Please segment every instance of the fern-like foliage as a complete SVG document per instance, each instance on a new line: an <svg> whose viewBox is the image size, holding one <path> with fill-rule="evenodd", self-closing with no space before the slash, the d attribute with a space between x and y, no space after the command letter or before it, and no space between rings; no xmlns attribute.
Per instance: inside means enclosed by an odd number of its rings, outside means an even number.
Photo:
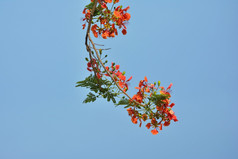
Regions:
<svg viewBox="0 0 238 159"><path fill-rule="evenodd" d="M115 92L114 91L111 86L115 85L107 79L102 79L94 78L96 77L91 74L91 75L85 78L86 79L82 81L78 81L76 84L76 87L83 87L88 88L92 91L87 95L87 97L84 101L84 103L93 102L97 99L96 98L102 97L107 99L107 101L111 101L111 99L113 103L116 103L116 99L115 98L120 94ZM91 93L94 92L95 94Z"/></svg>

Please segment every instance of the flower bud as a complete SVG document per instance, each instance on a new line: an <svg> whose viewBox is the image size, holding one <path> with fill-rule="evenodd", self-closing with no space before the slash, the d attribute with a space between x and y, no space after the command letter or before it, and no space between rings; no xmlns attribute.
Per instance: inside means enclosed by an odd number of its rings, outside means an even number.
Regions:
<svg viewBox="0 0 238 159"><path fill-rule="evenodd" d="M160 81L158 81L158 88L160 85Z"/></svg>

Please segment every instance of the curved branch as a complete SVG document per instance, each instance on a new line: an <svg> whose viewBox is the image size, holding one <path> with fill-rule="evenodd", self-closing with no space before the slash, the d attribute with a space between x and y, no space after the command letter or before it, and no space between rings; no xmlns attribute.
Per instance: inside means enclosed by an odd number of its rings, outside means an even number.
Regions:
<svg viewBox="0 0 238 159"><path fill-rule="evenodd" d="M94 0L94 4L92 9L90 18L88 24L88 26L85 39L86 50L89 52L90 60L92 60L92 50L91 50L89 45L88 44L88 38L93 46L93 48L100 63L103 67L104 69L111 78L121 92L127 96L130 100L131 101L137 104L138 105L142 106L144 107L145 105L138 102L134 100L120 87L111 74L106 68L101 59L95 46L95 45L90 36L90 30L92 22L92 19L98 2L97 0ZM95 74L95 71L94 72ZM96 79L96 76L95 77Z"/></svg>
<svg viewBox="0 0 238 159"><path fill-rule="evenodd" d="M127 96L130 100L134 102L138 105L144 106L146 106L134 100L120 87L111 74L106 68L102 61L101 60L101 59L96 48L94 43L91 38L89 33L88 32L88 37L95 51L97 57L101 65L102 65L104 69L114 82L120 91Z"/></svg>
<svg viewBox="0 0 238 159"><path fill-rule="evenodd" d="M94 0L93 4L94 2L94 4L92 9L90 18L88 24L88 26L85 39L85 45L87 46L86 50L87 49L88 52L88 45L87 43L88 39L88 35L90 32L91 24L94 13L98 2L97 0Z"/></svg>

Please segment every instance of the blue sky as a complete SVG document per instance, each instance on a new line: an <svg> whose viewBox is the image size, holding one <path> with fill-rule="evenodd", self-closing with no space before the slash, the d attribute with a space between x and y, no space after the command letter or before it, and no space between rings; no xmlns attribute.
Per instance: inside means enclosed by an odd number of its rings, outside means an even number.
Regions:
<svg viewBox="0 0 238 159"><path fill-rule="evenodd" d="M111 48L108 52L109 60L121 64L121 69L126 71L127 76L133 76L131 83L130 96L135 92L134 88L145 75L152 82L160 80L162 85L166 87L173 82L172 101L176 104L174 110L180 122L173 123L154 136L145 128L132 124L128 115L124 108L120 107L115 108L113 104L100 99L93 103L87 105L82 103L88 91L83 88L75 88L75 83L89 75L84 58L88 55L84 45L85 30L82 30L82 10L89 0L43 0L39 1L27 0L0 0L0 98L0 159L55 159L90 159L101 158L105 159L138 158L157 158L170 159L174 158L189 159L223 159L227 158L234 159L238 158L237 149L238 145L237 104L238 75L237 71L238 47L238 0L151 0L147 1L121 0L123 6L130 6L131 19L128 25L128 32L126 36L121 35L112 40L94 39L99 43Z"/></svg>

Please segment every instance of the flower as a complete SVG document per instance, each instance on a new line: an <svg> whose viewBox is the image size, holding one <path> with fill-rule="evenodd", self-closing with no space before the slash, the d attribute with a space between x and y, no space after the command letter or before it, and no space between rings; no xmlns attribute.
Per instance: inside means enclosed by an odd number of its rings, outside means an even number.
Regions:
<svg viewBox="0 0 238 159"><path fill-rule="evenodd" d="M158 134L158 130L157 129L153 129L152 131L151 129L151 132L153 135L157 135Z"/></svg>
<svg viewBox="0 0 238 159"><path fill-rule="evenodd" d="M134 116L133 115L131 119L132 123L137 124L137 119L135 115Z"/></svg>
<svg viewBox="0 0 238 159"><path fill-rule="evenodd" d="M105 0L105 2L110 3L112 3L112 0Z"/></svg>
<svg viewBox="0 0 238 159"><path fill-rule="evenodd" d="M147 123L146 126L149 130L151 126L151 124L149 123Z"/></svg>
<svg viewBox="0 0 238 159"><path fill-rule="evenodd" d="M126 35L127 33L126 29L123 29L122 32L123 35Z"/></svg>

